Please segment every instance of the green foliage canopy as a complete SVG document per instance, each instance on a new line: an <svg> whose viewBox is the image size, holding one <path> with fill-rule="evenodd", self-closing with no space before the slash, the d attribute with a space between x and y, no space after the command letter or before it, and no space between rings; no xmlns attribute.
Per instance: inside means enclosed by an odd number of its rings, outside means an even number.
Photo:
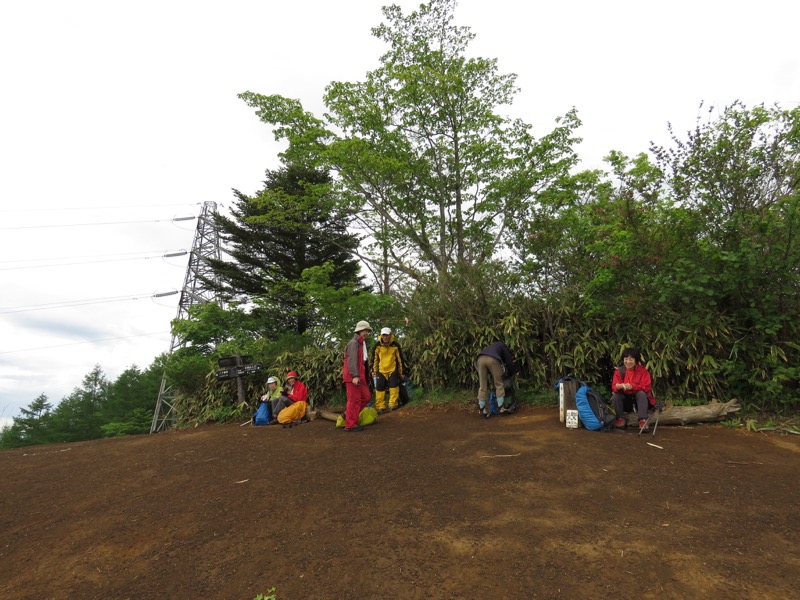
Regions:
<svg viewBox="0 0 800 600"><path fill-rule="evenodd" d="M360 82L332 82L323 97L328 110L325 121L303 110L299 101L249 92L239 94L264 122L273 126L276 139L289 141L284 158L326 165L335 172L341 193L355 220L369 235L363 257L378 265L418 282L430 275L439 279L457 266L477 264L496 254L505 244L504 231L522 212L537 190L569 177L569 169L578 162L571 146L578 141L572 134L580 122L572 111L554 132L537 141L527 123L498 115L499 108L510 105L517 90L514 75L500 73L495 59L468 58L466 49L474 36L468 28L453 25L455 0L434 0L405 16L397 5L382 8L385 22L372 30L375 36L390 45L379 66Z"/></svg>

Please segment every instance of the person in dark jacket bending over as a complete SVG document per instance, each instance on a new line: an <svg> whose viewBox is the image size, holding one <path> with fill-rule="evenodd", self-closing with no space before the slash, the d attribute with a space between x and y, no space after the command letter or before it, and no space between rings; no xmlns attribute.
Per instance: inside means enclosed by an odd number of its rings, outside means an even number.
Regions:
<svg viewBox="0 0 800 600"><path fill-rule="evenodd" d="M510 376L515 374L516 370L510 348L504 343L500 341L495 341L480 352L475 362L475 366L478 373L479 384L478 397L478 408L481 415L487 418L491 417L492 412L488 402L489 398L488 377L490 373L494 382L497 405L500 412L505 412L505 390L503 380L504 373Z"/></svg>

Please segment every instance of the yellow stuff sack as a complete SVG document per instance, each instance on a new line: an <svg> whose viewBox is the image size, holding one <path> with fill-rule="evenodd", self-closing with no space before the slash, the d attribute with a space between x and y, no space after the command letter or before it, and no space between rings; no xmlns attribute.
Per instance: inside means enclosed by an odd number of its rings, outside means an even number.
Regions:
<svg viewBox="0 0 800 600"><path fill-rule="evenodd" d="M300 420L305 417L307 409L307 402L295 402L286 407L278 413L277 419L280 424L292 423L292 422Z"/></svg>
<svg viewBox="0 0 800 600"><path fill-rule="evenodd" d="M358 426L365 426L373 424L378 421L378 415L377 410L373 407L366 407L359 413ZM345 427L345 420L343 415L340 415L336 422L336 427L341 428Z"/></svg>

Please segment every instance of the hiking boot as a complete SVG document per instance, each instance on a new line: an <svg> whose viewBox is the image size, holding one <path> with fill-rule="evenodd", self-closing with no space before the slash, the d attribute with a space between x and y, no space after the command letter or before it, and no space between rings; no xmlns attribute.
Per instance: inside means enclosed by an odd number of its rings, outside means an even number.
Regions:
<svg viewBox="0 0 800 600"><path fill-rule="evenodd" d="M481 415L487 419L491 417L492 415L492 411L489 405L487 404L486 406L481 409Z"/></svg>
<svg viewBox="0 0 800 600"><path fill-rule="evenodd" d="M640 431L649 431L649 427L646 419L640 419L639 421L639 425Z"/></svg>
<svg viewBox="0 0 800 600"><path fill-rule="evenodd" d="M389 412L389 409L385 408L382 408L377 410L377 414L380 415L385 414Z"/></svg>
<svg viewBox="0 0 800 600"><path fill-rule="evenodd" d="M391 411L395 411L402 407L400 405L396 405L394 406L390 406L389 409Z"/></svg>
<svg viewBox="0 0 800 600"><path fill-rule="evenodd" d="M626 420L623 418L617 418L614 423L615 428L622 429L626 428Z"/></svg>
<svg viewBox="0 0 800 600"><path fill-rule="evenodd" d="M349 432L356 432L363 431L364 428L361 426L356 426L349 428L345 427L344 431Z"/></svg>

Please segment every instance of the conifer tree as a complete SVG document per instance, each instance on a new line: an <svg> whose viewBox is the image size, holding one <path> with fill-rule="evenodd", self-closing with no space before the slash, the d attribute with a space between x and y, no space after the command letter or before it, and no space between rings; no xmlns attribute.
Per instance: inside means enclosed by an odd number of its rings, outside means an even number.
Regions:
<svg viewBox="0 0 800 600"><path fill-rule="evenodd" d="M274 333L293 332L301 334L314 324L314 309L307 305L305 295L295 287L305 269L330 263L334 266L330 281L335 288L360 284L359 263L354 257L359 242L358 237L347 231L348 215L338 207L328 172L298 165L288 165L273 171L267 170L263 190L252 198L234 189L236 200L231 217L217 214L216 223L229 260L211 260L209 264L217 279L205 283L217 291L226 302L237 304L252 303L256 305L251 314L265 325L267 330Z"/></svg>

